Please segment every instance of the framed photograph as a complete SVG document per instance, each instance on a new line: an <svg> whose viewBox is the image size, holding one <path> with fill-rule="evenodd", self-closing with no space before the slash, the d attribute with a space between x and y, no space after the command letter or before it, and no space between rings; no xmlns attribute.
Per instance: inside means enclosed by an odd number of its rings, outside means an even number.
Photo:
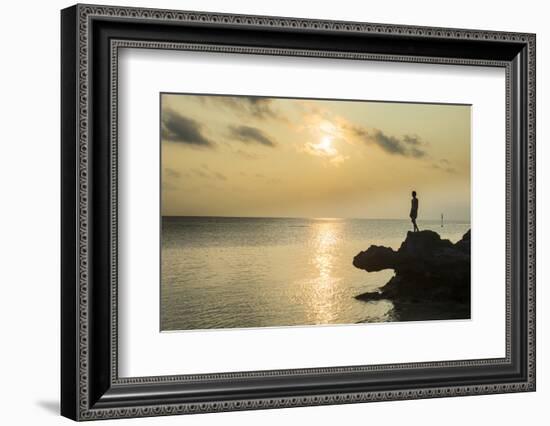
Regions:
<svg viewBox="0 0 550 426"><path fill-rule="evenodd" d="M499 393L535 391L535 34L84 5L77 5L61 11L62 85L62 369L61 412L73 420L86 420Z"/></svg>

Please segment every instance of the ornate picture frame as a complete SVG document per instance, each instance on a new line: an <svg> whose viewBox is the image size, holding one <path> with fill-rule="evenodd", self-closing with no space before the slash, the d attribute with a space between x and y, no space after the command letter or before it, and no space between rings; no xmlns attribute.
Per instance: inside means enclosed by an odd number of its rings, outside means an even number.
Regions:
<svg viewBox="0 0 550 426"><path fill-rule="evenodd" d="M86 420L289 407L530 391L535 391L535 34L347 22L86 5L76 5L61 12L62 84L62 107L61 136L62 182L61 385L61 414L75 420ZM117 119L118 61L119 48L186 50L248 54L499 67L506 71L506 356L502 358L316 368L146 377L118 377L117 261L118 253Z"/></svg>

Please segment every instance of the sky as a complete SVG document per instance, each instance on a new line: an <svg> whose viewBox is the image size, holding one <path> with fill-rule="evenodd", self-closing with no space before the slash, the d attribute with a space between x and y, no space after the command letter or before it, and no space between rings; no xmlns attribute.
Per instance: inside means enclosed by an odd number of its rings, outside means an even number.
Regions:
<svg viewBox="0 0 550 426"><path fill-rule="evenodd" d="M161 211L163 216L203 216L409 219L411 191L416 190L419 200L418 220L439 219L442 213L449 220L470 220L470 105L457 105L238 96L179 94L162 93L160 119L161 159Z"/></svg>

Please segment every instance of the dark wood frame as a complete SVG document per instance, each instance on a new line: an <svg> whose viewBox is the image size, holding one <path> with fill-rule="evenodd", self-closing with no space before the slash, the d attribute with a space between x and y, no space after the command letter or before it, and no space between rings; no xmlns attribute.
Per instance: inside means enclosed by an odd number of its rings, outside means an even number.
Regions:
<svg viewBox="0 0 550 426"><path fill-rule="evenodd" d="M79 420L298 406L510 392L535 391L535 35L527 34L298 19L80 5L62 10L61 16L62 40L62 141L61 145L62 177L61 394L61 414ZM116 136L117 52L123 47L227 51L245 54L316 56L360 60L378 60L492 66L506 68L507 145L507 253L506 257L507 305L506 358L369 366L328 367L317 369L264 371L187 376L119 378L117 363L117 168Z"/></svg>

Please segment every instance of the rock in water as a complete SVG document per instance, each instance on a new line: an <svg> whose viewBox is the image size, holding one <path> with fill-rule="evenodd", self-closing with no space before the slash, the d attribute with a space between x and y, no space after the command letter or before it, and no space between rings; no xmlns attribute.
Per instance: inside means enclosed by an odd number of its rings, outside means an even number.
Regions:
<svg viewBox="0 0 550 426"><path fill-rule="evenodd" d="M380 271L386 269L392 268L396 261L397 252L395 252L392 248L372 245L365 251L361 252L354 257L353 264L357 268L366 270L368 272Z"/></svg>
<svg viewBox="0 0 550 426"><path fill-rule="evenodd" d="M457 244L442 238L435 232L427 230L418 232L408 232L405 240L397 251L387 247L373 246L355 256L353 266L370 272L391 269L395 270L395 276L377 292L366 293L356 296L357 299L368 301L385 299L391 300L396 308L407 312L409 317L400 319L436 319L430 312L430 306L437 306L437 319L449 318L470 318L470 238L471 234L469 230Z"/></svg>

